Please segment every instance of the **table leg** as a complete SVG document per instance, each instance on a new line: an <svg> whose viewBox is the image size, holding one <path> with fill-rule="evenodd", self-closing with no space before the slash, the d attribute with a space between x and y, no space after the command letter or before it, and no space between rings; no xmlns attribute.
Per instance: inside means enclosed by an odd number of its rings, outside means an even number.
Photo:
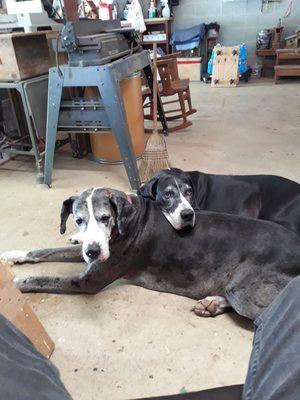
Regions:
<svg viewBox="0 0 300 400"><path fill-rule="evenodd" d="M26 121L29 133L36 164L36 179L37 183L43 183L43 175L42 158L40 154L36 136L33 128L31 118L30 120L30 115L26 98L23 85L21 82L16 88L20 94L22 101L22 102L24 109Z"/></svg>
<svg viewBox="0 0 300 400"><path fill-rule="evenodd" d="M158 93L157 97L158 103L157 101L158 107L158 109L159 119L162 125L164 135L168 135L168 128L167 121L165 116L163 107L161 99ZM152 70L150 65L144 67L144 72L147 79L148 85L151 91L150 98L151 103L153 103L153 77Z"/></svg>
<svg viewBox="0 0 300 400"><path fill-rule="evenodd" d="M136 161L136 157L133 150L130 133L128 127L127 119L124 107L119 83L114 73L114 70L108 66L100 67L100 74L98 82L102 82L98 86L108 118L110 122L110 125L116 139L124 164L131 187L137 190L140 186L140 179Z"/></svg>
<svg viewBox="0 0 300 400"><path fill-rule="evenodd" d="M63 75L60 75L57 68L51 68L49 71L48 103L47 115L46 136L45 162L44 175L44 183L50 187L52 180L52 174L54 154L57 130L61 99L63 83Z"/></svg>

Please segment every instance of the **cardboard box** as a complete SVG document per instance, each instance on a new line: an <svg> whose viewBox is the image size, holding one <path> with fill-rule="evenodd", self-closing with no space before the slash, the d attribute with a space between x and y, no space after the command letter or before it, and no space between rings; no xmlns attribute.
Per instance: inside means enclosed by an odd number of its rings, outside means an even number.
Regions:
<svg viewBox="0 0 300 400"><path fill-rule="evenodd" d="M201 79L201 57L192 57L190 58L177 58L178 71L180 79L189 79L192 81L200 81Z"/></svg>
<svg viewBox="0 0 300 400"><path fill-rule="evenodd" d="M53 352L55 347L54 343L48 335L45 329L26 301L24 295L18 290L13 281L14 276L9 265L0 263L0 313L25 334L39 352L43 354L45 357L49 358Z"/></svg>
<svg viewBox="0 0 300 400"><path fill-rule="evenodd" d="M0 34L0 80L5 81L7 80L12 81L25 79L48 73L50 66L50 57L48 44L46 36L46 32L36 32L32 33L20 33Z"/></svg>

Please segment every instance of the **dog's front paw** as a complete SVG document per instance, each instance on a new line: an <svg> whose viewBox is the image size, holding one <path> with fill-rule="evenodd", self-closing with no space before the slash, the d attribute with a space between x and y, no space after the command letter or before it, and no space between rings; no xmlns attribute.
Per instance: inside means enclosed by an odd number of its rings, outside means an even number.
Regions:
<svg viewBox="0 0 300 400"><path fill-rule="evenodd" d="M22 290L21 289L23 285L24 286L25 283L26 285L26 279L24 278L19 277L15 277L13 280L18 289Z"/></svg>
<svg viewBox="0 0 300 400"><path fill-rule="evenodd" d="M206 298L199 300L195 306L192 309L196 315L204 317L213 317L220 314L224 312L225 308L229 307L229 305L227 301L224 297L220 296L207 296Z"/></svg>
<svg viewBox="0 0 300 400"><path fill-rule="evenodd" d="M13 251L9 251L5 252L0 255L0 262L6 263L10 265L19 264L21 264L27 261L27 253L26 251L14 250Z"/></svg>
<svg viewBox="0 0 300 400"><path fill-rule="evenodd" d="M22 292L31 292L32 290L31 277L25 278L19 277L15 277L13 280L17 288Z"/></svg>
<svg viewBox="0 0 300 400"><path fill-rule="evenodd" d="M68 238L68 242L75 245L77 244L81 244L82 242L82 236L80 232L77 233Z"/></svg>

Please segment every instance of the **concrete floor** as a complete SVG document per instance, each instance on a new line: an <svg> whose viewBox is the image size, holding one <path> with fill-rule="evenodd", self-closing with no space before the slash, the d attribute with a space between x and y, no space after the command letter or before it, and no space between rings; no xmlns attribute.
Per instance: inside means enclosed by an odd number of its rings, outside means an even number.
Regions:
<svg viewBox="0 0 300 400"><path fill-rule="evenodd" d="M32 294L28 295L29 301L56 344L52 360L61 371L62 379L75 400L110 399L125 399L170 394L244 382L252 339L251 323L231 313L211 319L201 319L189 311L195 301L173 295L153 292L122 282L112 286L95 296L67 296ZM260 80L232 89L212 89L208 85L197 83L192 84L192 98L198 113L192 116L193 126L185 131L171 134L167 139L169 154L173 165L185 169L195 169L215 173L266 173L279 174L300 182L299 132L300 118L300 86L298 82L274 85L272 81ZM67 197L91 186L109 186L129 191L129 187L122 166L101 166L86 160L75 160L64 152L56 155L53 186L51 190L35 183L34 165L31 159L19 158L0 167L1 196L0 215L1 219L0 252L12 249L26 249L49 246L59 246L65 243L66 238L58 235L60 204ZM43 265L15 267L16 274L47 273L66 273L80 269L82 265ZM69 221L68 236L75 231L73 223Z"/></svg>

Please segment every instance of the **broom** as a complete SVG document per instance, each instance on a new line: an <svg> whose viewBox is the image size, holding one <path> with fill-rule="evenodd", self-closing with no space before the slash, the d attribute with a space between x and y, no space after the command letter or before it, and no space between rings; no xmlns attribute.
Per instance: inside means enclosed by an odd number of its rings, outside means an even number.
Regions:
<svg viewBox="0 0 300 400"><path fill-rule="evenodd" d="M145 149L143 153L141 162L139 170L142 183L145 182L152 178L156 173L162 169L170 168L170 164L168 158L166 143L163 134L159 134L157 124L157 94L158 90L157 75L157 45L155 42L153 45L153 132L150 136L147 142Z"/></svg>

